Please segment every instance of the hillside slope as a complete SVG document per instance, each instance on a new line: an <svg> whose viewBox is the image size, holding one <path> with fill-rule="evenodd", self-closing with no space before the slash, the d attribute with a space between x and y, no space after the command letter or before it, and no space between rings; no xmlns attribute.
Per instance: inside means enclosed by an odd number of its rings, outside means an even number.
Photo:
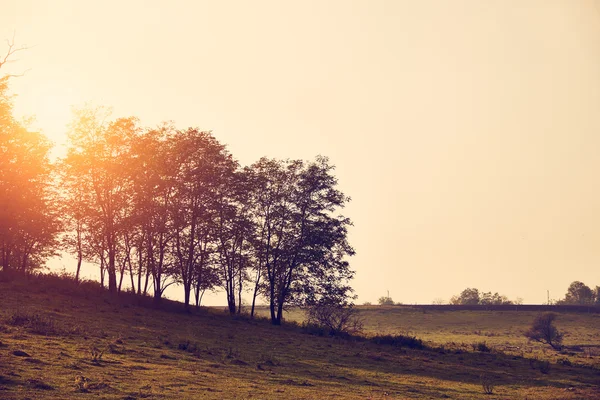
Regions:
<svg viewBox="0 0 600 400"><path fill-rule="evenodd" d="M145 302L132 296L112 298L106 293L78 288L55 279L34 279L30 281L0 282L0 398L5 399L205 399L326 399L433 398L478 399L484 397L481 378L495 385L494 394L485 398L576 399L600 398L598 369L554 364L543 374L542 363L515 356L450 349L416 350L304 334L295 326L273 327L266 322L231 318L219 312L203 310L189 314L182 312L177 304L167 302L161 311L140 303Z"/></svg>

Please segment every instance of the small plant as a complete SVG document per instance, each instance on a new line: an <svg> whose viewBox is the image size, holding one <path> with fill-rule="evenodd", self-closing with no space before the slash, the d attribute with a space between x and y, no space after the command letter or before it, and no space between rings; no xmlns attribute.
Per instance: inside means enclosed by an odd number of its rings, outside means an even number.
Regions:
<svg viewBox="0 0 600 400"><path fill-rule="evenodd" d="M550 370L550 362L546 360L540 360L538 364L539 371L544 374L548 374Z"/></svg>
<svg viewBox="0 0 600 400"><path fill-rule="evenodd" d="M488 374L484 373L483 372L480 376L480 382L482 386L483 390L485 394L489 395L493 394L493 392L495 388L495 384L492 376Z"/></svg>
<svg viewBox="0 0 600 400"><path fill-rule="evenodd" d="M485 352L491 352L491 348L489 347L485 341L480 341L482 342L472 343L472 347L474 351Z"/></svg>
<svg viewBox="0 0 600 400"><path fill-rule="evenodd" d="M95 346L94 346L90 348L90 353L92 361L92 362L96 363L100 362L104 353L104 351Z"/></svg>
<svg viewBox="0 0 600 400"><path fill-rule="evenodd" d="M567 358L566 357L557 360L557 364L560 364L566 366L572 366L572 362Z"/></svg>
<svg viewBox="0 0 600 400"><path fill-rule="evenodd" d="M75 379L75 387L77 391L82 392L88 392L89 384L89 379L82 375L78 375Z"/></svg>
<svg viewBox="0 0 600 400"><path fill-rule="evenodd" d="M561 350L563 336L554 325L554 321L556 318L556 314L552 313L544 313L537 316L529 330L523 334L530 340L532 340L550 345L554 350Z"/></svg>

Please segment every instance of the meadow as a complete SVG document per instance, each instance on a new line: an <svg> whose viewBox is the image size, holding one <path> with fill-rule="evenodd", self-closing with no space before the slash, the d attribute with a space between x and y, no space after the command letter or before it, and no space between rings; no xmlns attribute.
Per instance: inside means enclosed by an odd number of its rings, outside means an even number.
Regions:
<svg viewBox="0 0 600 400"><path fill-rule="evenodd" d="M286 325L275 327L263 319L251 320L246 317L231 318L220 309L200 309L186 314L178 303L165 301L158 310L149 300L129 295L113 297L88 285L77 286L56 278L0 281L0 398L5 399L215 399L403 399L440 398L463 399L600 399L600 357L597 353L600 318L592 314L560 314L556 325L565 332L565 350L558 352L522 338L522 333L536 313L526 312L433 312L401 307L363 307L360 311L365 323L365 336L404 333L425 339L425 349L378 344L363 338L344 338L314 335L293 321L302 317L300 312L288 313ZM492 394L485 394L484 384L491 388ZM485 341L487 348L476 346Z"/></svg>

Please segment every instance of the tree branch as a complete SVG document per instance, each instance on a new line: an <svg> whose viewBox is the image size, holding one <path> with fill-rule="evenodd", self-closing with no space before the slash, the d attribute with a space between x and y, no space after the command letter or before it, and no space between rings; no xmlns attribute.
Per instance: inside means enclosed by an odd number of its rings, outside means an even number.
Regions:
<svg viewBox="0 0 600 400"><path fill-rule="evenodd" d="M15 47L15 40L16 32L14 32L11 40L7 39L6 42L8 46L8 49L4 56L0 56L0 68L6 64L16 60L10 60L10 57L17 53L17 52L29 49L30 47L27 46ZM7 75L10 77L15 77L22 76L28 71L26 71L21 74L17 75Z"/></svg>

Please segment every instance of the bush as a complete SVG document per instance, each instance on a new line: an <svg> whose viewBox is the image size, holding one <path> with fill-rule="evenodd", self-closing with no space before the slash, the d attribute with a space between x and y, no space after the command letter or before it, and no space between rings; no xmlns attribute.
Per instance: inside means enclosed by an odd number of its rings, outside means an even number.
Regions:
<svg viewBox="0 0 600 400"><path fill-rule="evenodd" d="M338 304L331 302L320 302L306 307L307 317L307 321L306 326L312 328L321 327L332 336L343 334L348 334L353 335L361 332L363 328L363 321L358 315L357 310L351 305Z"/></svg>
<svg viewBox="0 0 600 400"><path fill-rule="evenodd" d="M378 304L381 305L395 305L395 303L391 297L387 296L383 296L378 299Z"/></svg>
<svg viewBox="0 0 600 400"><path fill-rule="evenodd" d="M414 349L424 349L425 347L422 340L414 336L406 335L379 335L370 338L370 341L376 344L380 344L393 346L403 348L401 347L406 347Z"/></svg>
<svg viewBox="0 0 600 400"><path fill-rule="evenodd" d="M29 314L17 311L10 315L7 321L8 325L25 327L29 332L36 334L49 336L50 335L56 335L60 333L54 321L48 317L37 314Z"/></svg>
<svg viewBox="0 0 600 400"><path fill-rule="evenodd" d="M548 344L556 350L560 350L562 345L563 334L558 331L553 322L556 318L556 314L552 313L545 313L537 316L529 330L524 334L528 339Z"/></svg>
<svg viewBox="0 0 600 400"><path fill-rule="evenodd" d="M491 349L484 340L481 342L473 343L472 346L474 351L485 352L491 352Z"/></svg>

